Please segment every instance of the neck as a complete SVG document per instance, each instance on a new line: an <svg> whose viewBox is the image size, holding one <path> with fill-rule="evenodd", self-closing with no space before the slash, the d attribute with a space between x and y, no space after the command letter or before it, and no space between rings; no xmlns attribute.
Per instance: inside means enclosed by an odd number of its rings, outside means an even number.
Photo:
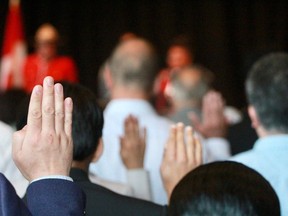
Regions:
<svg viewBox="0 0 288 216"><path fill-rule="evenodd" d="M150 95L148 93L133 86L116 86L111 89L111 98L114 99L121 99L125 98L134 99L139 99L148 100Z"/></svg>
<svg viewBox="0 0 288 216"><path fill-rule="evenodd" d="M89 168L90 161L86 160L81 161L77 161L73 160L72 163L72 168L76 168L81 169L87 172L88 172Z"/></svg>

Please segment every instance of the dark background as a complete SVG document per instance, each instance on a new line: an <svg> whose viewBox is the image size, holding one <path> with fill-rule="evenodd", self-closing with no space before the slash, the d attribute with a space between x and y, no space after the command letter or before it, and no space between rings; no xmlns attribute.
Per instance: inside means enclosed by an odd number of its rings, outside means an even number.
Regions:
<svg viewBox="0 0 288 216"><path fill-rule="evenodd" d="M263 54L272 51L286 51L288 34L288 0L277 1L253 0L186 0L156 0L152 1L144 0L125 1L97 0L22 0L21 5L26 38L28 42L30 53L33 49L33 37L38 26L45 22L50 22L57 27L62 37L60 53L72 56L75 60L79 69L81 83L95 90L98 69L104 60L108 57L120 36L124 32L131 31L152 41L161 55L162 67L164 63L164 54L171 39L179 34L187 34L193 42L193 47L197 62L203 64L212 70L216 75L216 88L222 92L228 104L241 108L246 105L243 86L247 71L252 62ZM8 0L0 0L0 48L2 47L4 26L8 7Z"/></svg>

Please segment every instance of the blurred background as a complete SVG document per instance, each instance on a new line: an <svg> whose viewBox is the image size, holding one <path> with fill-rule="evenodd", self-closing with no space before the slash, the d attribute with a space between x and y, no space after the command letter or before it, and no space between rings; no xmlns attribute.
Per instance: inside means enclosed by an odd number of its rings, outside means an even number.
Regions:
<svg viewBox="0 0 288 216"><path fill-rule="evenodd" d="M244 107L246 103L244 93L244 81L248 70L252 63L263 54L273 51L286 51L288 44L288 1L284 0L273 1L261 0L176 0L156 0L152 1L136 0L132 1L122 0L100 0L94 1L90 0L22 0L20 5L22 14L25 40L28 46L29 53L34 50L34 35L37 29L41 24L49 22L57 28L61 36L60 43L60 54L69 55L75 60L79 71L79 78L81 83L97 92L96 84L99 67L108 57L122 34L126 32L132 32L149 40L154 44L158 51L162 67L164 67L166 51L171 40L178 35L185 35L189 37L196 62L206 66L216 74L215 88L222 93L228 104L240 108ZM0 0L0 48L2 48L6 17L9 6L9 0Z"/></svg>

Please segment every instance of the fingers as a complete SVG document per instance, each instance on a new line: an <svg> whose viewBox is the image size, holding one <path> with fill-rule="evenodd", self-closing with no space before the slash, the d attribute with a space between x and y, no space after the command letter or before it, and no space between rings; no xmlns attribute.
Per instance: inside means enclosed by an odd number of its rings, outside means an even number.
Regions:
<svg viewBox="0 0 288 216"><path fill-rule="evenodd" d="M27 120L27 125L29 125L29 129L28 133L35 133L35 131L41 130L42 120L42 97L43 91L42 86L38 85L36 86L35 86L32 92L30 100L28 113Z"/></svg>
<svg viewBox="0 0 288 216"><path fill-rule="evenodd" d="M54 87L55 103L55 129L57 134L59 134L63 132L64 130L64 115L65 117L64 108L64 103L63 88L61 84L57 83Z"/></svg>
<svg viewBox="0 0 288 216"><path fill-rule="evenodd" d="M54 96L54 81L52 77L45 77L44 81L43 82L43 89L42 108L42 130L44 131L48 131L55 130L55 115Z"/></svg>
<svg viewBox="0 0 288 216"><path fill-rule="evenodd" d="M164 158L166 160L172 160L172 162L175 158L176 154L176 127L175 125L171 125L170 130L169 137L165 147Z"/></svg>
<svg viewBox="0 0 288 216"><path fill-rule="evenodd" d="M64 100L64 114L65 112L64 128L66 135L70 137L72 136L72 120L73 106L73 102L71 98L69 97Z"/></svg>
<svg viewBox="0 0 288 216"><path fill-rule="evenodd" d="M198 135L194 137L194 148L195 146L194 150L195 164L197 166L202 164L203 162L202 146L201 142Z"/></svg>
<svg viewBox="0 0 288 216"><path fill-rule="evenodd" d="M189 163L193 163L195 158L195 142L193 134L193 131L191 126L187 126L189 127L186 127L186 145L187 155L187 159Z"/></svg>
<svg viewBox="0 0 288 216"><path fill-rule="evenodd" d="M182 123L178 123L176 127L177 127L176 140L177 138L176 145L176 156L178 160L182 161L186 161L187 157L186 156L186 150L184 138L184 124Z"/></svg>

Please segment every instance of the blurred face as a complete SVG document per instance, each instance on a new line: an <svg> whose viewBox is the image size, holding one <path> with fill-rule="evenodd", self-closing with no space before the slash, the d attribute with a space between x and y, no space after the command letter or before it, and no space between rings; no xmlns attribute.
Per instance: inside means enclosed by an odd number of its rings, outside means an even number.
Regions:
<svg viewBox="0 0 288 216"><path fill-rule="evenodd" d="M43 26L37 31L35 39L36 51L39 56L45 60L48 60L52 58L56 55L57 49L58 34L55 28L51 26Z"/></svg>
<svg viewBox="0 0 288 216"><path fill-rule="evenodd" d="M181 68L190 65L192 62L192 58L190 53L185 47L179 46L173 46L169 48L167 55L167 64L169 68Z"/></svg>

